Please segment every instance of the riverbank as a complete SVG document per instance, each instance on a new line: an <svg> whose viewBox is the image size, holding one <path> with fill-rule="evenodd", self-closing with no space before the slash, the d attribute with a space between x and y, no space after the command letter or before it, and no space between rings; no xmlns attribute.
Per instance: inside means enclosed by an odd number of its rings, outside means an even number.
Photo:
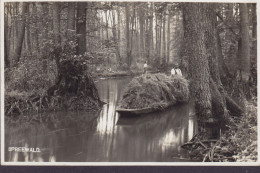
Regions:
<svg viewBox="0 0 260 173"><path fill-rule="evenodd" d="M250 102L246 102L246 106L245 113L240 117L230 117L224 132L219 131L221 132L219 139L209 140L202 140L199 134L195 135L191 141L183 145L182 147L189 150L189 154L191 159L198 159L204 162L256 162L257 160L257 104L256 99L252 99Z"/></svg>
<svg viewBox="0 0 260 173"><path fill-rule="evenodd" d="M5 89L4 97L5 105L5 116L14 116L26 114L37 113L56 111L60 111L64 110L64 106L67 107L65 106L71 105L71 101L75 101L76 97L72 100L67 99L63 99L60 97L49 96L48 94L48 90L47 88L43 86L45 88L36 88L32 90L17 90L15 86L11 81L8 82L12 84L8 84L7 86L10 86ZM93 75L93 79L97 81L98 80L102 78L103 79L118 78L128 76L134 76L142 74L140 73L142 72L120 71L122 72L112 73L105 73ZM98 109L96 105L91 103L94 101L90 99L88 101L88 105L89 106L85 107L87 111L91 110L95 110ZM77 109L76 107L73 108Z"/></svg>

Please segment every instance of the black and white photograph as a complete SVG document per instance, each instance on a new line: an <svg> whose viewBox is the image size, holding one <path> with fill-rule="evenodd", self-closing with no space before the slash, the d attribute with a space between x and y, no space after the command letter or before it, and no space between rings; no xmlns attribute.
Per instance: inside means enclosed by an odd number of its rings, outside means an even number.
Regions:
<svg viewBox="0 0 260 173"><path fill-rule="evenodd" d="M259 165L258 143L257 78L257 16L259 4L255 1L200 2L170 1L29 1L13 1L3 0L1 4L1 115L1 165L8 165L215 165Z"/></svg>

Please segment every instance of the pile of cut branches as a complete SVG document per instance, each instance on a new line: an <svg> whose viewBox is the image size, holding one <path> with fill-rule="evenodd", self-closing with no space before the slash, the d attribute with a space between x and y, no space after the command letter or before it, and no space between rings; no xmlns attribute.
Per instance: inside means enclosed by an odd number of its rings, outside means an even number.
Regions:
<svg viewBox="0 0 260 173"><path fill-rule="evenodd" d="M169 105L173 105L177 103L187 102L189 99L189 88L188 81L181 76L177 75L171 77L164 74L148 74L136 77L131 81L123 92L121 102L119 107L129 109L134 109L145 108L150 107L163 109Z"/></svg>

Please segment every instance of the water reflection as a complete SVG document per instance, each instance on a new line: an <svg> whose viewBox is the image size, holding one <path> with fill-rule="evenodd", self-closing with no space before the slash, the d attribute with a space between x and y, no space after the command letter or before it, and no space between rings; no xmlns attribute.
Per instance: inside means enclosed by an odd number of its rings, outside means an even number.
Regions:
<svg viewBox="0 0 260 173"><path fill-rule="evenodd" d="M48 114L42 114L43 122L32 122L16 127L12 126L6 127L5 144L5 157L6 161L19 161L56 162L65 161L73 162L122 161L120 162L129 161L135 162L142 161L188 161L181 158L186 157L186 152L182 150L180 146L192 138L196 130L196 118L191 104L179 105L160 113L155 113L138 117L123 117L117 114L115 111L121 92L125 86L131 79L127 78L124 79L116 79L102 80L97 83L100 96L103 101L107 103L100 112L59 112ZM8 152L8 147L29 147L40 148L41 152L37 153L27 152Z"/></svg>

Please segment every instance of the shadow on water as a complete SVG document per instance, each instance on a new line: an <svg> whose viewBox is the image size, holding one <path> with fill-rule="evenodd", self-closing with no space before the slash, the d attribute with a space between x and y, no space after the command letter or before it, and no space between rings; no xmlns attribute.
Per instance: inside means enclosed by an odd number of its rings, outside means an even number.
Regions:
<svg viewBox="0 0 260 173"><path fill-rule="evenodd" d="M194 114L192 103L175 106L165 111L136 117L121 117L115 111L122 91L131 78L126 78L122 79L110 79L97 81L97 85L101 99L108 104L104 105L102 110L98 112L65 112L45 113L37 116L43 117L41 122L32 121L18 126L5 126L5 157L6 161L15 161L62 162L97 162L102 161L141 162L146 161L155 162L164 162L173 161L175 162L188 161L186 151L181 149L181 145L190 140L193 136L197 129L196 118ZM28 152L8 151L9 147L18 147L39 148L41 152Z"/></svg>

